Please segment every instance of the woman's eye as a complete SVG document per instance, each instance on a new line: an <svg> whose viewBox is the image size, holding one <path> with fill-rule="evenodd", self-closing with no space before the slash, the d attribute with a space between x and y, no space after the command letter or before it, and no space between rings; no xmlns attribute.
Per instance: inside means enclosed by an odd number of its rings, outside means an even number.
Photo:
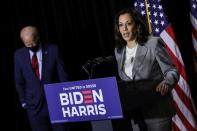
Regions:
<svg viewBox="0 0 197 131"><path fill-rule="evenodd" d="M122 27L123 25L124 24L119 24L119 27Z"/></svg>
<svg viewBox="0 0 197 131"><path fill-rule="evenodd" d="M127 25L132 25L132 23L130 22L128 22Z"/></svg>
<svg viewBox="0 0 197 131"><path fill-rule="evenodd" d="M133 24L130 22L129 21L126 25L130 26L131 25Z"/></svg>

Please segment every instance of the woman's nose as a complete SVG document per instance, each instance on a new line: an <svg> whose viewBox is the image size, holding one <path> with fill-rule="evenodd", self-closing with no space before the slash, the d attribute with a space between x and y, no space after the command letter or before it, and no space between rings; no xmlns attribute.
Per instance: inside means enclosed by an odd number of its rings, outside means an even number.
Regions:
<svg viewBox="0 0 197 131"><path fill-rule="evenodd" d="M124 26L124 30L127 30L128 29L126 23Z"/></svg>

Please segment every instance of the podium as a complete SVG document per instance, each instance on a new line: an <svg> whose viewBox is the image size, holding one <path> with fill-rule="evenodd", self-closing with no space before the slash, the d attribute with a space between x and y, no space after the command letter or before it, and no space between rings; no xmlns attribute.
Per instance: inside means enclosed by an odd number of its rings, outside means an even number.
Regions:
<svg viewBox="0 0 197 131"><path fill-rule="evenodd" d="M47 101L48 107L51 123L73 122L86 121L93 121L93 125L95 125L96 121L109 120L114 119L118 119L123 117L122 112L119 96L116 78L114 77L109 77L105 78L102 78L85 80L69 82L56 83L52 84L48 84L44 85L45 92Z"/></svg>
<svg viewBox="0 0 197 131"><path fill-rule="evenodd" d="M150 105L151 102L156 101L162 99L163 99L164 96L163 96L158 92L155 91L156 86L162 81L160 80L140 80L138 81L128 81L130 82L123 81L119 81L118 84L119 93L123 110L127 111L131 110L129 111L139 108L143 108L147 106L145 105Z"/></svg>
<svg viewBox="0 0 197 131"><path fill-rule="evenodd" d="M162 80L153 80L155 81L150 80L132 81L131 82L119 81L117 82L115 77L107 77L103 78L84 80L78 81L57 83L44 85L45 92L49 111L51 123L74 122L85 121L91 121L93 131L112 131L111 119L119 119L123 118L123 112L132 110L138 108L143 108L147 104L153 100L158 100L162 97L159 93L155 92L155 88Z"/></svg>

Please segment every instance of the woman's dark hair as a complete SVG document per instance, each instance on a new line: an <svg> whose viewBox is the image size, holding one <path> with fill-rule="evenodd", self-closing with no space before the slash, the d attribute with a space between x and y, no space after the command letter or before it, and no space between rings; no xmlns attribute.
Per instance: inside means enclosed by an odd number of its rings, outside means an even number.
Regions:
<svg viewBox="0 0 197 131"><path fill-rule="evenodd" d="M115 36L116 45L118 48L122 48L126 43L124 39L123 39L119 30L119 16L124 14L128 14L130 15L132 20L134 23L134 28L135 28L133 33L136 37L136 41L140 44L141 44L147 41L149 34L147 26L144 20L144 19L141 14L134 9L132 8L127 8L122 10L116 15L115 20L115 26L114 30Z"/></svg>

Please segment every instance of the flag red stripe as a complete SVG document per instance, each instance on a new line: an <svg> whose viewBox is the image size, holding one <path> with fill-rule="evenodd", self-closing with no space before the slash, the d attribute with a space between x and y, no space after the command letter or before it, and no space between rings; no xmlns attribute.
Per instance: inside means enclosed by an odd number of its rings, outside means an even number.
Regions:
<svg viewBox="0 0 197 131"><path fill-rule="evenodd" d="M191 99L186 96L188 95L185 95L185 94L181 88L180 88L178 84L175 88L176 91L179 97L184 104L191 113L191 114L195 114L191 101Z"/></svg>
<svg viewBox="0 0 197 131"><path fill-rule="evenodd" d="M176 102L174 102L174 104L177 110L176 109L177 114L181 120L184 124L184 125L186 128L187 129L189 130L187 131L195 131L195 130L192 126L184 116L183 114L178 107Z"/></svg>
<svg viewBox="0 0 197 131"><path fill-rule="evenodd" d="M195 114L191 101L190 97L189 99L188 97L182 89L177 85L177 88L176 86L175 90L177 93L177 94L183 103L191 114L195 117ZM187 77L186 74L185 70L184 65L183 66L179 60L168 46L168 44L166 44L166 48L170 56L170 57L175 65L179 71L184 80L186 80L185 82L187 82ZM171 29L169 25L167 29L166 27L166 30L165 30L171 38L172 39L175 41L176 41L172 28ZM177 107L177 114L180 118L178 111L179 111L181 110ZM184 117L185 120L186 119L184 115L183 114L180 116ZM189 125L193 128L195 128L191 126L193 125ZM183 119L183 118L181 119L182 121ZM184 121L183 122L185 125ZM189 127L188 125L187 128ZM174 44L176 44L175 42ZM188 86L187 88L189 88ZM177 102L176 104L178 104Z"/></svg>
<svg viewBox="0 0 197 131"><path fill-rule="evenodd" d="M186 80L187 78L186 73L184 68L180 62L177 58L172 52L171 50L167 45L166 43L166 46L165 46L168 53L172 61L176 67L179 71L182 77Z"/></svg>
<svg viewBox="0 0 197 131"><path fill-rule="evenodd" d="M174 37L174 33L172 29L171 28L170 30L171 26L168 26L166 30L162 31L162 34L161 32L160 36L163 40L169 47L170 49L177 58L177 59L181 64L184 68L184 64L182 59L181 54L178 47L176 43L176 41Z"/></svg>
<svg viewBox="0 0 197 131"><path fill-rule="evenodd" d="M172 124L173 131L181 131L173 121Z"/></svg>
<svg viewBox="0 0 197 131"><path fill-rule="evenodd" d="M165 29L165 30L170 36L174 41L177 46L177 43L175 35L171 25L170 23Z"/></svg>
<svg viewBox="0 0 197 131"><path fill-rule="evenodd" d="M192 33L195 39L197 40L197 32L192 25Z"/></svg>

